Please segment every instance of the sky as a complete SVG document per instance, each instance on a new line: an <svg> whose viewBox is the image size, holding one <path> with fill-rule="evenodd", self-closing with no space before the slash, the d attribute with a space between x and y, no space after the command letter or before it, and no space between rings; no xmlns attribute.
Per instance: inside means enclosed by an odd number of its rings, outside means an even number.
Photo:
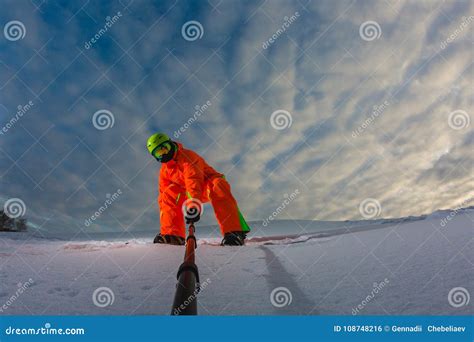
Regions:
<svg viewBox="0 0 474 342"><path fill-rule="evenodd" d="M156 131L164 132L198 153L226 177L245 217L251 221L271 219L353 220L423 215L441 209L471 206L473 193L473 54L474 2L466 0L448 1L306 1L135 1L2 1L0 47L0 203L13 205L40 230L105 231L157 230L159 214L157 203L159 164L146 153L146 139ZM215 224L211 206L205 205L202 224Z"/></svg>

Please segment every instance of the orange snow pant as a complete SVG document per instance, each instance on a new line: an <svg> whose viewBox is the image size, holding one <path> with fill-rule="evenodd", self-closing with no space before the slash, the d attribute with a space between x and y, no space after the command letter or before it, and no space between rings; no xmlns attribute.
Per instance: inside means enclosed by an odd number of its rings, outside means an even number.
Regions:
<svg viewBox="0 0 474 342"><path fill-rule="evenodd" d="M211 202L222 234L223 235L228 232L241 231L248 232L250 229L238 208L237 203L231 192L230 184L222 177L215 177L207 182L204 187L204 192L199 200L203 203ZM184 215L182 207L187 198L185 188L172 182L167 188L160 192L158 199L160 211L160 216L161 234L166 235L175 235L185 238L185 228Z"/></svg>

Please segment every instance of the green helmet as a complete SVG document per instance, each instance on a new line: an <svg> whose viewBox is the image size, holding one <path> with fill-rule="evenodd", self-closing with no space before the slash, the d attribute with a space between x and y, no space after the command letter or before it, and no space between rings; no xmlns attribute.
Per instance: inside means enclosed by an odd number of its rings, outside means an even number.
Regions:
<svg viewBox="0 0 474 342"><path fill-rule="evenodd" d="M156 133L149 137L147 142L147 146L149 153L153 155L154 150L160 145L164 143L165 142L170 141L170 139L167 134L161 133Z"/></svg>

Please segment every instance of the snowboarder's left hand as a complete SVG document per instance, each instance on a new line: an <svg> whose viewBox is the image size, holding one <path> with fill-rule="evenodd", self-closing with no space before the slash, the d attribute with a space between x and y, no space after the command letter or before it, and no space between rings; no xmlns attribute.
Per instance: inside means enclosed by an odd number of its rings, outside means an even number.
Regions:
<svg viewBox="0 0 474 342"><path fill-rule="evenodd" d="M200 219L201 210L199 206L197 205L193 205L191 206L186 208L186 212L185 217L187 225L188 224L198 222Z"/></svg>

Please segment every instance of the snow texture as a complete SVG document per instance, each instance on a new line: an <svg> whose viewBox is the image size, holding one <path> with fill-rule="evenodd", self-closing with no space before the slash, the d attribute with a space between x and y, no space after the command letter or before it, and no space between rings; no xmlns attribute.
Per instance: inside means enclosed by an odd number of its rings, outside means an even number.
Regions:
<svg viewBox="0 0 474 342"><path fill-rule="evenodd" d="M427 217L380 221L346 222L320 224L315 221L274 221L267 230L255 229L245 247L217 247L220 240L216 232L213 237L200 237L198 228L199 245L196 254L202 286L198 299L199 315L351 315L388 314L467 315L473 313L473 304L470 296L474 294L473 269L474 260L473 225L474 209L453 212L441 211ZM184 248L178 246L152 245L151 236L129 240L113 238L97 241L44 239L33 234L1 233L0 238L0 315L84 315L166 315L170 313L176 282L176 272L183 258Z"/></svg>

